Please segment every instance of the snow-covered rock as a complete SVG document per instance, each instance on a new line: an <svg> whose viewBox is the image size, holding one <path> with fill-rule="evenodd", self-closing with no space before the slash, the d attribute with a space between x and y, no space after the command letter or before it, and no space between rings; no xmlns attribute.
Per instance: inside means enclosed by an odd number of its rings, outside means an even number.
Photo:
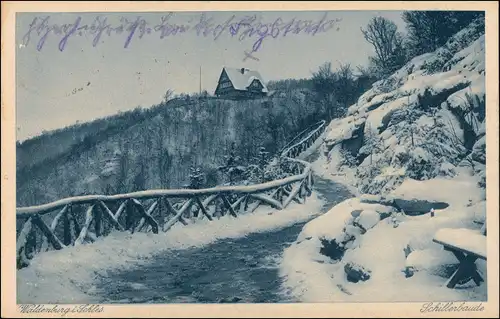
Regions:
<svg viewBox="0 0 500 319"><path fill-rule="evenodd" d="M417 250L410 253L406 260L405 266L411 269L413 273L417 271L426 271L433 275L436 275L448 279L458 267L458 261L452 253L448 251L444 251L440 249L433 248L429 249Z"/></svg>
<svg viewBox="0 0 500 319"><path fill-rule="evenodd" d="M486 136L484 136L477 140L476 142L473 146L471 154L472 161L473 160L483 164L486 164Z"/></svg>
<svg viewBox="0 0 500 319"><path fill-rule="evenodd" d="M361 226L364 230L368 230L374 227L380 220L380 215L377 211L371 210L365 210L361 212L360 217L356 218L355 223Z"/></svg>
<svg viewBox="0 0 500 319"><path fill-rule="evenodd" d="M325 133L326 156L338 167L330 169L356 175L355 185L361 193L382 194L394 189L408 177L419 180L426 180L441 176L450 178L457 174L456 166L464 167L473 161L484 165L485 107L485 78L484 67L485 54L484 21L475 21L449 39L445 45L434 52L415 57L389 77L378 81L350 107L345 118L332 120ZM485 182L485 172L473 163L471 170ZM354 166L347 157L353 155L358 160ZM469 159L468 154L473 156Z"/></svg>
<svg viewBox="0 0 500 319"><path fill-rule="evenodd" d="M365 120L364 118L355 118L354 116L350 116L342 119L333 120L328 127L329 133L325 137L325 144L330 148L343 141L356 137L355 133L357 133L360 127L364 124Z"/></svg>

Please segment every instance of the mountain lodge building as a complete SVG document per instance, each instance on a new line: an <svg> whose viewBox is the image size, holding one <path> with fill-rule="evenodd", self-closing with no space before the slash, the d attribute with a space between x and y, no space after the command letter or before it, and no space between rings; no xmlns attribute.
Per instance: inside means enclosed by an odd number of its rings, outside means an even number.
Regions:
<svg viewBox="0 0 500 319"><path fill-rule="evenodd" d="M232 99L249 99L265 97L267 95L268 91L263 79L259 73L245 68L240 69L224 67L221 73L215 93L217 97Z"/></svg>

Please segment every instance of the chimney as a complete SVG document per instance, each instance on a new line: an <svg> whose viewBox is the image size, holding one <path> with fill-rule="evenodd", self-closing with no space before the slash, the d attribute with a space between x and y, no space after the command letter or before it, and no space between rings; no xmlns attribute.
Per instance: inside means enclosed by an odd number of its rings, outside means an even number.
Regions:
<svg viewBox="0 0 500 319"><path fill-rule="evenodd" d="M244 74L245 68L241 68L241 74Z"/></svg>

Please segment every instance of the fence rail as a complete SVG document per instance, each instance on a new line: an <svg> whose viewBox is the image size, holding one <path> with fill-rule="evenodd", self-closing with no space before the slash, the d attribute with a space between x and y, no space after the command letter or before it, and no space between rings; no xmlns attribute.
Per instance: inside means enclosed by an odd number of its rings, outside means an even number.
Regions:
<svg viewBox="0 0 500 319"><path fill-rule="evenodd" d="M310 163L293 158L312 145L325 128L325 121L317 123L306 132L301 132L303 139L282 151L280 159L292 176L256 185L217 187L205 189L151 190L115 195L92 195L72 197L41 205L16 208L16 223L18 228L17 245L17 267L21 268L29 265L29 261L35 254L52 249L59 250L71 245L75 246L94 241L99 237L107 235L113 230L136 232L151 232L156 234L161 231L166 232L177 222L187 225L198 219L206 219L211 220L229 214L234 217L255 211L260 205L267 205L279 210L286 208L291 202L304 203L312 192L313 178Z"/></svg>
<svg viewBox="0 0 500 319"><path fill-rule="evenodd" d="M290 142L285 146L281 152L281 156L284 157L294 158L307 149L319 138L324 131L326 127L326 122L323 120L314 124L307 129L301 132Z"/></svg>

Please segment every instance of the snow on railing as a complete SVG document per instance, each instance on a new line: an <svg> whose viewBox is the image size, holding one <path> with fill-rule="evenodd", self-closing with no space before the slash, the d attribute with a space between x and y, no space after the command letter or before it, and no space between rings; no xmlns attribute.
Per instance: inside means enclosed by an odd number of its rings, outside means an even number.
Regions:
<svg viewBox="0 0 500 319"><path fill-rule="evenodd" d="M326 122L323 120L316 123L307 129L301 132L289 143L285 146L281 152L281 156L294 158L304 151L309 148L324 131L326 127ZM295 141L299 140L299 142Z"/></svg>
<svg viewBox="0 0 500 319"><path fill-rule="evenodd" d="M17 267L21 268L29 265L29 261L35 254L49 250L51 245L53 249L59 250L71 245L78 245L95 241L97 237L108 235L114 229L121 231L158 233L168 231L177 221L187 226L189 221L206 218L211 221L228 213L234 217L244 213L251 213L261 205L268 205L278 210L284 209L292 202L303 203L312 192L313 178L310 163L294 158L311 145L319 137L325 128L325 121L317 123L299 135L309 132L306 137L281 152L281 160L293 176L260 184L247 186L228 186L203 189L180 189L172 190L164 189L141 191L131 193L114 195L91 195L66 198L43 205L16 208L17 226L19 231L17 238Z"/></svg>

